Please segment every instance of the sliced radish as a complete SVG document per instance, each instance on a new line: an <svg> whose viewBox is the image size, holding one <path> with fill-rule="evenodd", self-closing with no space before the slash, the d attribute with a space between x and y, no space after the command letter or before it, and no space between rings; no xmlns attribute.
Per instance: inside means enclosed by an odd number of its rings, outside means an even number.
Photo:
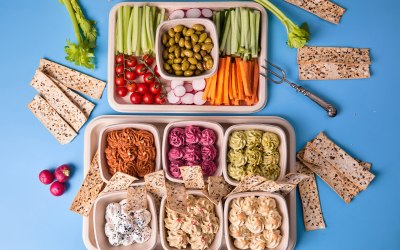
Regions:
<svg viewBox="0 0 400 250"><path fill-rule="evenodd" d="M201 10L196 8L193 8L186 11L186 17L189 18L197 18L201 17Z"/></svg>
<svg viewBox="0 0 400 250"><path fill-rule="evenodd" d="M197 92L194 96L194 104L198 105L202 105L207 101L202 99L204 92L202 91Z"/></svg>
<svg viewBox="0 0 400 250"><path fill-rule="evenodd" d="M172 89L170 86L166 86L165 89L166 92L170 92Z"/></svg>
<svg viewBox="0 0 400 250"><path fill-rule="evenodd" d="M184 18L185 14L183 10L175 10L169 15L169 19L171 19L169 20L176 19Z"/></svg>
<svg viewBox="0 0 400 250"><path fill-rule="evenodd" d="M167 97L168 102L172 104L178 104L180 101L180 97L175 96L174 92L173 91L169 91L171 92L168 92Z"/></svg>
<svg viewBox="0 0 400 250"><path fill-rule="evenodd" d="M206 83L204 79L195 79L197 80L193 80L192 84L193 88L195 91L199 91L204 90Z"/></svg>
<svg viewBox="0 0 400 250"><path fill-rule="evenodd" d="M185 95L181 97L182 104L189 104L187 105L193 104L194 100L194 95L190 93L186 93Z"/></svg>
<svg viewBox="0 0 400 250"><path fill-rule="evenodd" d="M172 90L173 89L174 89L178 86L183 86L184 84L184 82L179 80L172 80L170 84Z"/></svg>
<svg viewBox="0 0 400 250"><path fill-rule="evenodd" d="M175 95L175 96L180 97L182 97L184 94L185 96L186 90L183 86L177 86L177 87L173 89L173 91Z"/></svg>
<svg viewBox="0 0 400 250"><path fill-rule="evenodd" d="M182 86L184 86L186 90L186 92L192 92L193 90L193 88L192 83L186 83Z"/></svg>
<svg viewBox="0 0 400 250"><path fill-rule="evenodd" d="M211 18L213 13L211 9L202 9L201 13L203 17L207 18Z"/></svg>

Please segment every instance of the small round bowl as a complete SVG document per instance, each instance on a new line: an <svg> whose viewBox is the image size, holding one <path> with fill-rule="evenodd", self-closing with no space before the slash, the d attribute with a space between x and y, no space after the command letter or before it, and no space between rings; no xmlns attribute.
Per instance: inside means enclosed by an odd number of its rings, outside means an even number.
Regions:
<svg viewBox="0 0 400 250"><path fill-rule="evenodd" d="M202 79L210 77L215 74L218 68L219 56L219 46L217 33L215 24L211 20L203 18L185 18L183 19L177 19L165 21L160 24L157 29L156 34L156 61L159 73L160 73L161 77L167 80L192 81L196 79ZM211 55L214 61L213 67L209 70L208 70L197 76L186 77L182 76L176 76L165 71L164 66L164 60L162 56L164 48L164 46L162 43L162 35L166 33L169 29L179 24L182 24L187 27L191 27L195 24L201 24L205 27L205 31L206 31L213 42L214 46L211 52Z"/></svg>

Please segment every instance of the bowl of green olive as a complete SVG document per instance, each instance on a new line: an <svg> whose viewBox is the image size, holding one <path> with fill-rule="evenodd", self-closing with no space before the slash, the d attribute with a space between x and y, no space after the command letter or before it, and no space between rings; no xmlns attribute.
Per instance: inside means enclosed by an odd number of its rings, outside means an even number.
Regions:
<svg viewBox="0 0 400 250"><path fill-rule="evenodd" d="M196 79L207 78L213 75L218 70L219 50L218 38L215 25L211 20L202 18L187 18L183 19L176 19L163 22L158 26L156 34L156 59L158 70L162 78L169 80L178 80L191 81Z"/></svg>

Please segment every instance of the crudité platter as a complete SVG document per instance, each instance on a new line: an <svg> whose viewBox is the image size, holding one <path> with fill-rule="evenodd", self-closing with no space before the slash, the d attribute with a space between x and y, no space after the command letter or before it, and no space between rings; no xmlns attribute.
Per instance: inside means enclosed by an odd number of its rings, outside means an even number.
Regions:
<svg viewBox="0 0 400 250"><path fill-rule="evenodd" d="M84 156L85 176L89 169L90 163L98 148L99 137L100 133L104 128L112 125L125 124L152 124L158 129L160 134L162 135L166 126L171 122L188 121L203 121L219 123L225 131L231 126L239 124L264 124L276 126L283 131L287 141L285 149L287 160L286 173L295 172L295 134L293 128L290 123L280 117L268 116L254 116L250 117L238 116L210 117L192 116L153 116L131 115L108 115L98 117L89 123L85 131L84 144ZM286 249L294 249L296 242L296 193L295 190L286 195L284 199L287 205L288 211L288 226L288 235L284 235L288 238L288 244ZM85 246L89 249L98 249L95 239L94 232L94 223L93 208L88 217L83 217L83 224L82 233ZM226 238L223 236L221 249L226 249ZM158 239L155 249L163 249Z"/></svg>

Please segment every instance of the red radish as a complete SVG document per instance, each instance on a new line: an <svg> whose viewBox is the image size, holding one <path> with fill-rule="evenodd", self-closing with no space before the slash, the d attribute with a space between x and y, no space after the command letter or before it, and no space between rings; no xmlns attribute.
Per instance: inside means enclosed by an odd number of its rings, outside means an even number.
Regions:
<svg viewBox="0 0 400 250"><path fill-rule="evenodd" d="M173 19L177 19L184 18L185 14L183 10L177 10L173 11L169 16L170 21L171 20Z"/></svg>
<svg viewBox="0 0 400 250"><path fill-rule="evenodd" d="M204 92L202 91L197 92L194 96L194 104L197 105L203 105L206 101L207 100L203 100L203 96Z"/></svg>
<svg viewBox="0 0 400 250"><path fill-rule="evenodd" d="M168 91L167 98L168 102L172 104L178 104L180 101L180 97L178 97L173 93L175 92L171 91L169 93Z"/></svg>
<svg viewBox="0 0 400 250"><path fill-rule="evenodd" d="M193 91L193 87L191 83L186 83L182 86L184 86L186 90L186 92L192 92Z"/></svg>
<svg viewBox="0 0 400 250"><path fill-rule="evenodd" d="M194 100L194 95L190 93L187 93L181 97L182 104L186 104L190 105L193 104Z"/></svg>
<svg viewBox="0 0 400 250"><path fill-rule="evenodd" d="M204 79L195 79L197 80L193 80L192 85L194 90L196 91L200 91L204 90L206 83Z"/></svg>
<svg viewBox="0 0 400 250"><path fill-rule="evenodd" d="M196 8L193 8L186 11L186 17L191 18L197 18L201 17L201 10Z"/></svg>
<svg viewBox="0 0 400 250"><path fill-rule="evenodd" d="M71 173L71 169L70 168L67 164L64 164L60 166L55 170L55 175L56 179L60 182L66 182L69 178Z"/></svg>
<svg viewBox="0 0 400 250"><path fill-rule="evenodd" d="M42 183L47 185L53 182L54 178L54 176L51 171L47 170L42 170L39 174L39 179Z"/></svg>
<svg viewBox="0 0 400 250"><path fill-rule="evenodd" d="M201 13L203 17L207 18L211 18L213 13L211 9L202 9Z"/></svg>
<svg viewBox="0 0 400 250"><path fill-rule="evenodd" d="M173 90L175 95L179 97L181 97L186 93L186 89L182 86L177 86L177 87L173 89L175 90Z"/></svg>
<svg viewBox="0 0 400 250"><path fill-rule="evenodd" d="M66 188L64 183L57 181L55 181L55 182L51 184L50 189L51 194L53 194L55 196L60 196L65 192Z"/></svg>
<svg viewBox="0 0 400 250"><path fill-rule="evenodd" d="M171 89L175 89L177 86L181 86L184 85L184 82L179 80L172 80L170 84L171 85Z"/></svg>

